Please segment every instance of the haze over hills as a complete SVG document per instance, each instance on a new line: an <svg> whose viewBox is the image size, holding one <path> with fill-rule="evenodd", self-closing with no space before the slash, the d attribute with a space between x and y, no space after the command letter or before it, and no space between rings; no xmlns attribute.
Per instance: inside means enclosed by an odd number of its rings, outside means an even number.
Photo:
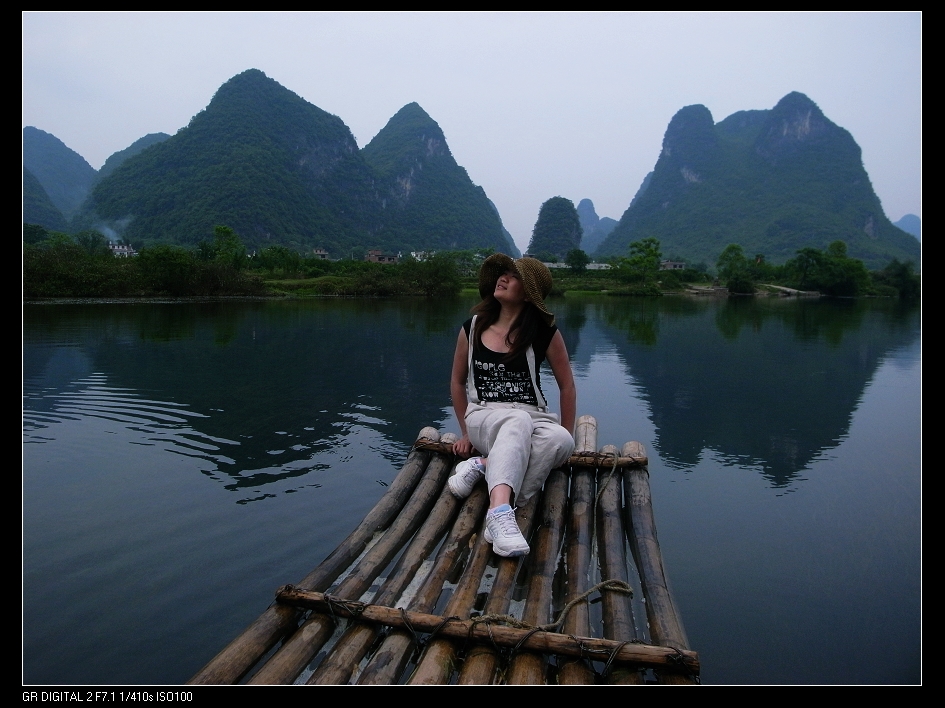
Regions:
<svg viewBox="0 0 945 708"><path fill-rule="evenodd" d="M139 245L161 242L191 245L212 237L216 224L230 225L251 250L279 243L301 252L324 247L332 258L357 257L372 247L390 252L492 248L520 255L491 200L454 159L438 124L415 102L404 106L362 150L343 121L311 104L253 68L234 77L218 88L209 105L173 136L152 133L111 156L97 175L85 160L52 135L31 127L24 128L24 220L58 230L96 229ZM774 263L784 262L806 245L822 249L836 239L846 241L849 254L878 269L893 259L920 261L920 242L887 219L863 167L859 147L847 131L835 125L802 93L790 93L772 109L740 111L716 124L705 106L687 106L676 113L666 130L661 155L620 220L599 218L590 199L577 206L581 249L594 256L627 255L630 242L653 236L660 240L664 254L711 266L729 243L739 243L749 255L760 253ZM565 253L571 241L545 250Z"/></svg>
<svg viewBox="0 0 945 708"><path fill-rule="evenodd" d="M580 248L583 235L581 221L572 201L563 197L557 196L542 203L527 251L530 255L543 260L556 260L563 261L571 250Z"/></svg>
<svg viewBox="0 0 945 708"><path fill-rule="evenodd" d="M190 245L211 237L216 224L230 225L251 249L279 243L301 251L323 248L336 258L376 248L390 252L488 247L514 249L491 202L453 159L439 126L415 102L401 109L365 149L360 151L351 132L342 120L311 104L257 70L248 70L227 81L216 93L208 106L177 134L135 155L96 185L76 222L80 226L110 229L137 243L161 241Z"/></svg>
<svg viewBox="0 0 945 708"><path fill-rule="evenodd" d="M96 177L96 172L83 157L69 148L55 136L31 126L23 127L23 164L42 186L51 202L67 221L75 214L85 200Z"/></svg>
<svg viewBox="0 0 945 708"><path fill-rule="evenodd" d="M111 174L116 169L126 160L154 144L162 142L172 136L165 133L152 133L141 138L132 143L128 148L114 153L107 159L98 172L97 179L99 180Z"/></svg>
<svg viewBox="0 0 945 708"><path fill-rule="evenodd" d="M69 228L67 222L59 209L55 206L44 188L36 177L24 165L23 172L23 223L36 224L55 231L65 231Z"/></svg>
<svg viewBox="0 0 945 708"><path fill-rule="evenodd" d="M413 248L451 250L494 246L505 252L518 252L505 231L495 207L482 188L473 184L465 170L453 158L440 127L417 103L410 103L397 112L361 152L376 176L375 183L381 202L380 226L374 231L374 238L379 247L395 250L414 244Z"/></svg>
<svg viewBox="0 0 945 708"><path fill-rule="evenodd" d="M921 241L921 221L919 217L913 214L907 214L893 224L906 232L915 236L917 240Z"/></svg>
<svg viewBox="0 0 945 708"><path fill-rule="evenodd" d="M617 221L608 217L599 217L591 200L585 198L580 201L576 208L583 232L580 248L589 254L594 253L603 241L617 225Z"/></svg>
<svg viewBox="0 0 945 708"><path fill-rule="evenodd" d="M740 111L716 124L705 105L683 107L670 121L655 168L614 229L598 250L598 255L626 255L630 242L649 237L659 238L664 253L673 253L695 262L713 264L726 245L738 242L748 254L760 253L776 264L793 257L798 249L809 246L822 249L836 239L847 242L849 256L861 259L871 268L884 267L892 258L919 261L920 249L917 240L892 224L884 213L862 164L860 148L848 132L831 122L808 97L795 91L781 99L772 110Z"/></svg>

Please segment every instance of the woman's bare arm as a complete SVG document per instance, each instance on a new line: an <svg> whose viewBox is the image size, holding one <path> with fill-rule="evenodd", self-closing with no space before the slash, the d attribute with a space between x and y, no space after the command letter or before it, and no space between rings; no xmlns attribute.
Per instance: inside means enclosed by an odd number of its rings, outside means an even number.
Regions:
<svg viewBox="0 0 945 708"><path fill-rule="evenodd" d="M560 396L561 425L573 435L576 415L576 389L567 349L560 331L556 331L547 349L546 356L559 388Z"/></svg>
<svg viewBox="0 0 945 708"><path fill-rule="evenodd" d="M450 389L453 406L462 435L460 439L453 444L453 453L464 458L469 456L473 449L466 430L465 417L468 403L466 387L468 372L468 340L464 329L460 328L457 340L452 369Z"/></svg>

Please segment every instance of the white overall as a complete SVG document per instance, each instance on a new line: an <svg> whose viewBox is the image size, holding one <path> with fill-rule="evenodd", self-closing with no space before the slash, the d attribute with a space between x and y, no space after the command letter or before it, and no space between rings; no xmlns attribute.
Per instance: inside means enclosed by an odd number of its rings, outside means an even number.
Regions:
<svg viewBox="0 0 945 708"><path fill-rule="evenodd" d="M519 505L541 489L551 470L563 464L573 452L574 442L572 435L560 425L558 416L548 411L546 402L538 386L534 347L528 346L526 357L538 406L517 403L479 402L473 378L473 343L476 317L473 316L468 344L467 408L465 420L470 441L482 455L488 457L485 476L489 491L499 484L508 484L516 494L515 503Z"/></svg>

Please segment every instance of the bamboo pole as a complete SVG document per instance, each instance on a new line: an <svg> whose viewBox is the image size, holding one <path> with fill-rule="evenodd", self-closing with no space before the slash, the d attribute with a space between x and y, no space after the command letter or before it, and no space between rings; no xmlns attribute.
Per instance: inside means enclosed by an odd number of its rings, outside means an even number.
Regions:
<svg viewBox="0 0 945 708"><path fill-rule="evenodd" d="M522 558L518 557L513 558L496 556L498 560L498 565L490 594L483 611L483 615L503 615L508 612L516 575ZM476 646L466 655L457 683L463 685L491 684L498 665L498 655L492 647ZM516 520L523 535L527 540L531 534L541 495L541 492L535 494L516 510Z"/></svg>
<svg viewBox="0 0 945 708"><path fill-rule="evenodd" d="M438 454L428 465L426 472L416 487L413 494L396 519L382 537L360 560L349 575L341 582L335 592L337 596L345 598L357 598L363 594L413 534L426 516L441 490L451 467L451 458ZM247 683L255 685L291 683L312 659L332 634L335 624L331 616L313 615L290 637Z"/></svg>
<svg viewBox="0 0 945 708"><path fill-rule="evenodd" d="M490 544L484 541L481 531L478 536L470 559L459 582L444 611L444 616L469 617L474 604L485 568L493 555ZM455 659L456 648L453 642L447 639L436 639L428 643L407 683L411 685L436 685L446 683L452 673ZM481 518L477 523L481 528L482 522Z"/></svg>
<svg viewBox="0 0 945 708"><path fill-rule="evenodd" d="M462 507L445 542L440 549L429 573L407 609L414 612L427 613L433 610L442 592L444 583L460 560L463 550L469 549L473 535L478 528L489 499L484 485L477 485ZM409 660L415 641L414 635L409 630L393 629L384 640L357 679L358 685L391 685L398 682Z"/></svg>
<svg viewBox="0 0 945 708"><path fill-rule="evenodd" d="M576 450L565 463L563 467L590 467L595 468L599 467L612 468L614 464L614 457L610 454L604 454L589 450L580 451ZM423 441L418 440L416 444L417 448L434 452L442 452L449 454L451 450L451 446L439 442ZM618 467L645 466L649 463L646 457L629 457L621 455L616 459Z"/></svg>
<svg viewBox="0 0 945 708"><path fill-rule="evenodd" d="M602 579L617 580L629 584L629 575L627 566L625 537L621 514L622 508L622 481L620 471L601 469L599 473L600 479L598 494L597 523L598 553ZM637 639L629 597L625 594L606 589L601 589L604 638L627 641ZM606 681L612 684L642 684L644 679L640 671L622 666L612 669ZM617 456L617 448L609 444L601 449L601 453Z"/></svg>
<svg viewBox="0 0 945 708"><path fill-rule="evenodd" d="M431 512L415 535L404 553L390 572L387 580L372 600L372 604L393 606L407 585L413 581L418 569L442 538L460 505L459 501L445 484ZM378 626L357 623L350 625L306 683L311 684L347 684L355 668L367 653L376 639L379 631Z"/></svg>
<svg viewBox="0 0 945 708"><path fill-rule="evenodd" d="M513 647L522 642L521 646L528 650L567 656L584 656L594 654L602 660L614 654L614 662L624 662L684 671L698 671L698 655L691 651L676 651L674 648L539 631L494 624L488 625L475 619L463 620L453 618L445 620L441 616L404 611L400 609L330 598L322 593L299 590L286 585L277 592L277 600L281 603L288 603L320 612L331 612L343 617L356 617L362 621L403 628L409 625L419 632L428 633L436 630L439 634L452 640L494 644L505 647Z"/></svg>
<svg viewBox="0 0 945 708"><path fill-rule="evenodd" d="M553 590L553 583L564 533L564 523L569 480L567 474L561 469L554 469L546 482L542 508L542 516L531 555L533 560L525 608L521 621L531 625L546 624L550 619ZM508 673L507 683L513 685L546 684L547 659L544 655L522 651L513 656Z"/></svg>
<svg viewBox="0 0 945 708"><path fill-rule="evenodd" d="M388 527L407 501L427 467L431 454L415 447L408 456L407 460L385 494L352 533L321 563L298 583L298 587L313 590L326 590L363 550L376 533ZM276 643L296 627L299 615L294 609L274 605L268 609L189 680L188 684L234 684L241 680ZM425 427L420 431L419 438L437 442L441 436L435 428Z"/></svg>
<svg viewBox="0 0 945 708"><path fill-rule="evenodd" d="M690 647L669 589L658 540L651 500L648 469L644 468L624 470L624 482L626 498L627 531L635 561L640 574L651 638L655 644L685 650ZM642 443L632 441L624 444L621 454L646 456ZM689 678L674 675L660 678L661 683L693 683Z"/></svg>
<svg viewBox="0 0 945 708"><path fill-rule="evenodd" d="M392 606L403 590L413 579L416 572L441 537L458 506L457 500L445 486L429 516L395 566L390 572L387 579L372 600L373 604ZM380 631L377 626L358 623L352 623L334 645L306 683L311 685L324 684L347 684L355 668L370 649Z"/></svg>
<svg viewBox="0 0 945 708"><path fill-rule="evenodd" d="M567 590L566 601L570 602L588 590L593 528L592 519L594 500L595 474L591 469L572 470L570 508L565 555L567 567ZM594 684L593 673L584 660L579 657L562 662L559 667L558 680L559 684ZM565 619L562 630L564 634L590 636L588 605L586 600L573 606ZM595 451L597 444L597 421L590 416L581 416L578 420L575 431L576 451Z"/></svg>

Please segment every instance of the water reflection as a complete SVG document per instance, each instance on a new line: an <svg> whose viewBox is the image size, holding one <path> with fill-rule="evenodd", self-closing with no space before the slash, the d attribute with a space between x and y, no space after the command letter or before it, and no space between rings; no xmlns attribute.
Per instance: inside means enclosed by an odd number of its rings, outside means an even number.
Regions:
<svg viewBox="0 0 945 708"><path fill-rule="evenodd" d="M52 306L30 308L24 330L25 433L43 424L43 415L60 421L69 416L125 415L123 422L141 433L140 444L163 445L165 450L205 460L200 470L233 491L301 478L344 460L351 437L364 428L384 432L380 455L398 465L421 427L441 420L448 397L448 380L455 326L455 303L443 308L426 302L337 301L297 303L229 302L152 305Z"/></svg>
<svg viewBox="0 0 945 708"><path fill-rule="evenodd" d="M889 352L917 340L919 333L918 310L902 310L894 301L802 301L739 299L701 301L693 298L664 298L637 302L599 302L594 305L608 335L649 404L661 457L669 464L681 467L695 466L705 450L716 451L730 464L759 467L773 486L782 487L798 477L814 458L835 446L847 433L851 416L879 363Z"/></svg>
<svg viewBox="0 0 945 708"><path fill-rule="evenodd" d="M24 328L25 433L47 424L42 421L94 415L108 417L141 433L138 442L206 461L200 470L232 491L297 480L298 485L318 484L307 476L342 460L353 433L368 428L384 437L379 453L396 465L421 427L443 421L449 406L447 383L456 330L472 301L219 302L164 305L29 307ZM733 299L725 301L674 298L599 298L557 300L558 318L577 370L601 352L616 353L633 383L632 391L614 381L613 395L642 397L656 430L654 445L668 465L691 468L708 449L732 465L757 466L774 487L789 485L818 455L836 446L846 434L852 413L878 364L887 353L918 338L918 312L900 312L896 303ZM581 399L591 413L596 403Z"/></svg>
<svg viewBox="0 0 945 708"><path fill-rule="evenodd" d="M181 683L270 603L274 587L301 578L349 532L381 494L422 426L452 424L447 383L457 331L474 300L451 301L236 302L112 305L26 306L24 316L23 508L24 604L24 678L35 683ZM886 302L719 301L669 297L648 300L600 297L555 299L554 304L579 383L579 409L601 418L601 444L642 440L648 446L661 541L693 645L702 653L707 682L908 681L918 670L918 401L919 314ZM892 635L898 664L883 649ZM550 373L543 377L551 401L556 398Z"/></svg>

